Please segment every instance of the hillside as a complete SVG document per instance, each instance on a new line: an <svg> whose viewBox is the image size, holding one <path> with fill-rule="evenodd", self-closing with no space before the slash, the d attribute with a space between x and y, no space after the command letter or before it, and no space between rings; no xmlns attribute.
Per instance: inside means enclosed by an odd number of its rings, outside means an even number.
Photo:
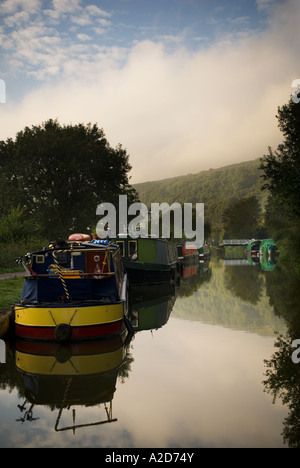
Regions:
<svg viewBox="0 0 300 468"><path fill-rule="evenodd" d="M205 221L210 222L216 232L219 230L222 214L229 203L243 197L256 196L263 206L265 203L267 195L266 191L262 191L261 188L263 182L260 176L262 172L258 169L260 161L256 160L234 164L220 168L200 172L196 174L192 174L154 181L141 183L134 185L139 195L140 201L150 207L150 204L155 202L159 203L166 202L170 204L174 202L187 203L205 203Z"/></svg>

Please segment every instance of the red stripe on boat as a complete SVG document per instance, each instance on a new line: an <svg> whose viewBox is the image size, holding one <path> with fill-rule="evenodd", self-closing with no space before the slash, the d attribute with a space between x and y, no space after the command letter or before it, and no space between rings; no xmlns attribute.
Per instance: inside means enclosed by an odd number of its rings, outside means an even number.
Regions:
<svg viewBox="0 0 300 468"><path fill-rule="evenodd" d="M122 318L121 320L112 323L97 325L75 327L71 327L72 332L70 340L92 339L99 338L108 338L108 337L121 334L124 330L124 322ZM53 340L57 341L55 335L55 327L41 327L27 326L16 324L15 329L16 335L20 337L29 339L48 340Z"/></svg>

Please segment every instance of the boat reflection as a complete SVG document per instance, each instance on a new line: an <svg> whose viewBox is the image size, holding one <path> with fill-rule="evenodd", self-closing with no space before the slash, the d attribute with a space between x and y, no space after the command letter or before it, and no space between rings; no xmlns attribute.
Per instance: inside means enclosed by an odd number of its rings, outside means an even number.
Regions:
<svg viewBox="0 0 300 468"><path fill-rule="evenodd" d="M117 418L113 417L112 404L117 387L118 381L123 383L129 376L133 359L130 345L134 335L128 332L110 339L64 342L27 340L16 336L10 336L5 341L5 359L1 359L1 380L4 386L16 387L22 400L18 405L20 413L17 421L22 423L36 420L40 414L36 407L44 407L57 412L54 428L56 432L69 430L75 432L78 428L116 422ZM169 318L176 299L177 288L172 284L141 287L131 290L129 316L134 331L157 329L166 324ZM92 414L81 409L85 408L94 407L93 420L82 423L82 418Z"/></svg>
<svg viewBox="0 0 300 468"><path fill-rule="evenodd" d="M248 254L250 253L245 253L245 257L237 258L223 258L222 260L225 266L250 266L259 267L263 271L273 271L276 266L277 257L268 257L264 255L260 256L259 255L255 256Z"/></svg>
<svg viewBox="0 0 300 468"><path fill-rule="evenodd" d="M74 432L78 427L92 426L118 421L112 415L112 402L116 388L117 378L125 362L128 344L121 335L111 340L80 343L59 344L54 342L31 342L16 338L14 351L16 369L22 377L25 401L19 407L21 415L17 421L34 420L34 408L38 405L47 406L58 411L55 426L55 431L70 430ZM83 406L99 406L104 408L104 418L96 422L89 422L82 424L76 424L76 408ZM58 428L63 410L72 408L72 423L66 426Z"/></svg>
<svg viewBox="0 0 300 468"><path fill-rule="evenodd" d="M142 287L134 289L130 296L129 313L129 317L133 330L136 332L143 330L152 330L160 328L167 323L176 300L178 288L171 283L166 285L161 285Z"/></svg>

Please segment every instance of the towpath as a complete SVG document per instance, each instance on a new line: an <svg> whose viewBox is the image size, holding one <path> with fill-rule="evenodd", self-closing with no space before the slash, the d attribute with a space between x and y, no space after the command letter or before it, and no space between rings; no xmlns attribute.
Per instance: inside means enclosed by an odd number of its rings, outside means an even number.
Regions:
<svg viewBox="0 0 300 468"><path fill-rule="evenodd" d="M16 278L23 277L25 276L26 272L13 272L9 273L6 273L0 274L0 281L3 280L12 279Z"/></svg>

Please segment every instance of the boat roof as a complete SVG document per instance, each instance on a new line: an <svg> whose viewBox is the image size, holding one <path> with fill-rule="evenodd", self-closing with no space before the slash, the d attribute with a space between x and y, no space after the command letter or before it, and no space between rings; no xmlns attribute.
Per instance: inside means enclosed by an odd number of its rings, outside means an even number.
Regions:
<svg viewBox="0 0 300 468"><path fill-rule="evenodd" d="M81 242L77 241L55 241L51 242L49 246L43 248L39 251L28 253L28 255L41 255L48 252L57 251L64 251L87 250L91 249L96 250L94 249L101 250L115 250L119 249L119 245L106 241L102 241L97 239L97 240Z"/></svg>

